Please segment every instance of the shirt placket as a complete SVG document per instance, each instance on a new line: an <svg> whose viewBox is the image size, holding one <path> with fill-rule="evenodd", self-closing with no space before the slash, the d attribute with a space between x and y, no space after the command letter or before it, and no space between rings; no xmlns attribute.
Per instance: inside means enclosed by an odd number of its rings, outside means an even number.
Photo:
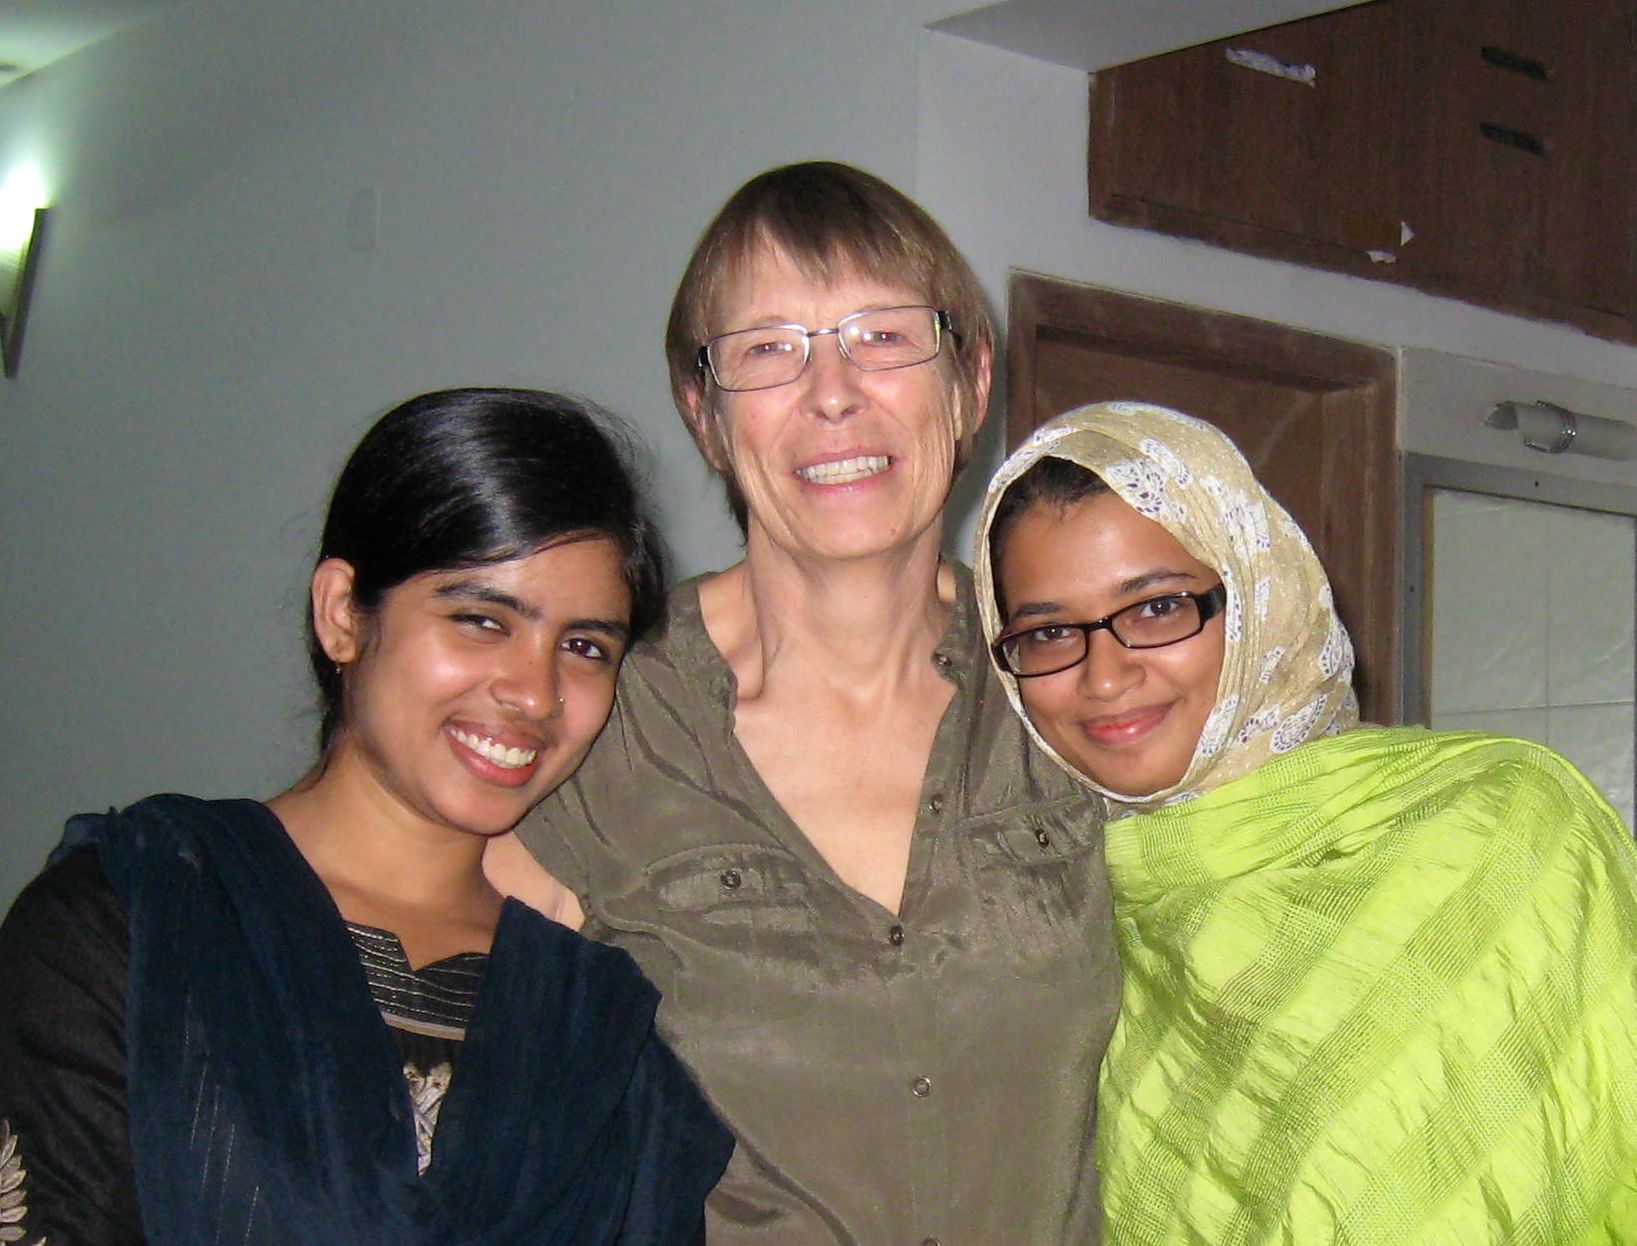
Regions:
<svg viewBox="0 0 1637 1246"><path fill-rule="evenodd" d="M903 1099L909 1152L908 1205L905 1209L903 1246L948 1246L953 1240L948 1220L952 1203L950 1106L963 1089L948 1074L948 1042L940 997L940 936L916 919L934 906L932 891L944 882L940 872L949 866L942 842L956 796L951 729L968 715L966 679L945 645L931 659L941 675L955 683L955 694L936 735L913 831L911 869L897 920L887 929L887 943L899 960L889 981L896 987L890 1013L896 1018L899 1053L895 1093Z"/></svg>

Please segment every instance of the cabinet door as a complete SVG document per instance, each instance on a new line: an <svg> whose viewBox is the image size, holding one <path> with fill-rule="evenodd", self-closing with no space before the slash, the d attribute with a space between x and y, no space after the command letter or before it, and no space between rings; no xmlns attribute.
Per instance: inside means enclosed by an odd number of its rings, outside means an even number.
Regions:
<svg viewBox="0 0 1637 1246"><path fill-rule="evenodd" d="M1366 251L1395 249L1399 240L1398 129L1401 8L1393 3L1376 3L1285 24L1103 71L1094 78L1090 170L1093 213L1103 218L1275 253L1338 250L1356 262Z"/></svg>
<svg viewBox="0 0 1637 1246"><path fill-rule="evenodd" d="M1509 304L1560 313L1581 310L1626 317L1631 312L1633 239L1632 182L1633 121L1631 12L1623 0L1434 0L1406 0L1409 117L1415 121L1405 129L1406 167L1405 218L1414 236L1401 250L1402 277Z"/></svg>

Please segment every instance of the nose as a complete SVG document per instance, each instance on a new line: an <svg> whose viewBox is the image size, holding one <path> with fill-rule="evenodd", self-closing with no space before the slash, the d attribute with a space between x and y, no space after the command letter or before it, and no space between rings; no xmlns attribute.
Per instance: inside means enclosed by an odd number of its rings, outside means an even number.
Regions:
<svg viewBox="0 0 1637 1246"><path fill-rule="evenodd" d="M537 721L548 720L562 709L560 681L554 648L544 653L538 652L527 646L518 646L492 683L492 692L498 704L522 718Z"/></svg>
<svg viewBox="0 0 1637 1246"><path fill-rule="evenodd" d="M1079 667L1081 692L1091 699L1114 702L1142 679L1142 666L1139 652L1124 647L1104 628L1089 634L1087 658Z"/></svg>
<svg viewBox="0 0 1637 1246"><path fill-rule="evenodd" d="M858 410L864 401L861 383L863 373L842 354L839 335L832 331L821 335L814 335L810 342L810 357L804 378L811 407L820 418L831 421L843 420Z"/></svg>

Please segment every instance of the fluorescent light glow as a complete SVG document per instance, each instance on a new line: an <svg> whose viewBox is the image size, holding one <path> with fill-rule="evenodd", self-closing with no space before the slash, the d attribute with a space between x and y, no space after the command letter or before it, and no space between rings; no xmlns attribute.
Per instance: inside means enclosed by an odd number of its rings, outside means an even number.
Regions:
<svg viewBox="0 0 1637 1246"><path fill-rule="evenodd" d="M14 168L0 185L0 254L18 258L26 248L33 230L35 210L47 205L48 197L44 180L37 165L26 163Z"/></svg>

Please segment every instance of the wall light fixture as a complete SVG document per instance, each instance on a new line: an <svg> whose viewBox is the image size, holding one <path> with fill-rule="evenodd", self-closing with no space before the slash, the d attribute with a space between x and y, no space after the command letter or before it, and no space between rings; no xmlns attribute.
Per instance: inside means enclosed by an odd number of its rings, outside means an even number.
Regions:
<svg viewBox="0 0 1637 1246"><path fill-rule="evenodd" d="M31 206L20 211L0 202L0 358L5 376L11 378L17 375L27 318L49 216L49 208Z"/></svg>
<svg viewBox="0 0 1637 1246"><path fill-rule="evenodd" d="M1616 460L1637 459L1637 426L1618 420L1575 412L1546 401L1505 400L1495 405L1483 421L1492 428L1517 431L1525 448L1553 455L1569 453Z"/></svg>

